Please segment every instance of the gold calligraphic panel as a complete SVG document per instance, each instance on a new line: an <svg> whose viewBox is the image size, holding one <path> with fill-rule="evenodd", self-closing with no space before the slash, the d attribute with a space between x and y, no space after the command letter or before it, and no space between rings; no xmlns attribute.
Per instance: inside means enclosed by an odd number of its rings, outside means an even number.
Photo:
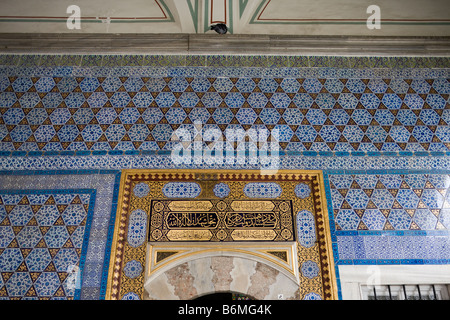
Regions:
<svg viewBox="0 0 450 320"><path fill-rule="evenodd" d="M149 241L154 242L181 241L295 241L292 208L291 200L242 200L224 199L194 200L152 199L149 210L150 212Z"/></svg>

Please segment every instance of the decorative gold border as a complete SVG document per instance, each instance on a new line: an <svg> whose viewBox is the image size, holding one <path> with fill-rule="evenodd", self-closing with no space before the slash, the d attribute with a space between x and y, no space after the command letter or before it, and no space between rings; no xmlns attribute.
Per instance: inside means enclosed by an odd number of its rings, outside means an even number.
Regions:
<svg viewBox="0 0 450 320"><path fill-rule="evenodd" d="M278 170L277 173L269 175L262 175L260 170L225 170L203 169L128 169L122 171L113 241L111 251L111 255L107 285L106 300L118 299L120 287L120 272L122 268L122 255L124 248L123 242L125 237L127 220L126 211L128 204L130 191L127 187L126 182L131 175L139 175L143 178L155 179L160 174L164 176L164 179L171 178L187 179L192 178L197 174L201 176L211 176L220 177L224 175L229 175L228 180L238 179L253 178L259 177L260 181L273 181L280 180L289 182L293 182L300 179L294 175L316 177L317 182L313 184L313 190L316 224L316 230L320 260L320 267L322 276L323 296L324 300L333 300L338 299L336 279L328 214L323 175L321 170Z"/></svg>
<svg viewBox="0 0 450 320"><path fill-rule="evenodd" d="M231 243L227 243L228 245L221 243L191 244L163 244L151 245L150 252L148 253L150 257L149 262L153 261L157 260L153 253L164 251L180 251L170 257L152 265L149 263L146 269L146 277L149 277L153 274L158 271L166 265L187 257L212 252L216 252L219 250L222 252L233 252L256 256L261 259L269 261L274 264L287 271L296 277L296 270L293 269L295 265L291 259L294 259L296 251L294 248L295 242L279 244L266 243L264 244L239 244L239 248L237 248ZM271 250L276 251L281 251L282 250L287 252L288 261L284 261L266 252ZM187 248L191 248L195 250L184 250ZM258 248L265 248L263 249L256 249Z"/></svg>

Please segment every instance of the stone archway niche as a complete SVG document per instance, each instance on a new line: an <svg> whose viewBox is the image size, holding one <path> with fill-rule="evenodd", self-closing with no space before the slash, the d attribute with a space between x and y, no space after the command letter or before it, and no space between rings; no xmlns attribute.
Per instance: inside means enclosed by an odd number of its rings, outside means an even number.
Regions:
<svg viewBox="0 0 450 320"><path fill-rule="evenodd" d="M298 275L289 272L275 261L265 260L263 255L258 256L240 252L213 250L206 252L201 250L196 253L183 256L181 252L177 258L175 253L172 261L158 268L147 277L144 285L145 291L144 298L162 300L183 300L194 299L209 294L220 292L237 292L259 300L290 299L299 299L299 291Z"/></svg>

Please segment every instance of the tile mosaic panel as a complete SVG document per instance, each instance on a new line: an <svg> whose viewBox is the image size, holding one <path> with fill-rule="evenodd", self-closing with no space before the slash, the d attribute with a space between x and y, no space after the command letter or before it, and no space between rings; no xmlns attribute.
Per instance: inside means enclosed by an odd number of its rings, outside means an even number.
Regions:
<svg viewBox="0 0 450 320"><path fill-rule="evenodd" d="M211 163L195 154L190 163L175 164L170 155L176 141L170 141L176 129L185 128L191 133L206 131L216 127L224 136L227 129L279 132L279 169L325 170L325 181L332 233L333 249L336 264L423 264L450 263L448 177L450 168L449 57L370 57L240 56L30 55L0 55L0 170L6 170L0 178L0 190L7 192L30 189L38 193L43 190L92 189L96 191L96 202L80 294L81 299L97 299L105 297L105 266L111 205L115 203L115 180L121 169L253 169L268 168L267 164L255 163L247 155L243 162ZM224 199L234 192L226 185L211 187L211 195ZM301 264L301 273L307 278L315 273L313 263ZM134 196L144 199L150 191L143 185L135 185ZM300 185L293 191L298 199L309 199L308 189ZM24 272L10 277L8 281L29 281ZM138 269L131 261L125 272L133 276ZM320 299L321 293L309 292L304 298ZM255 143L255 135L248 134L247 148ZM6 231L0 242L8 242L12 235ZM306 244L314 241L305 232L302 237ZM1 277L0 290L4 290L6 281ZM89 179L87 172L96 173Z"/></svg>
<svg viewBox="0 0 450 320"><path fill-rule="evenodd" d="M38 171L4 172L0 174L0 295L0 299L104 299L106 287L110 248L114 223L114 216L117 197L115 186L119 181L120 176L118 171Z"/></svg>
<svg viewBox="0 0 450 320"><path fill-rule="evenodd" d="M328 198L329 206L333 208L332 226L335 246L335 259L338 264L351 263L349 264L363 263L367 264L392 263L423 264L446 264L450 262L449 199L448 189L450 184L449 172L441 170L431 171L416 171L411 170L399 172L392 171L376 172L346 171L334 172L326 174L326 184L329 188Z"/></svg>
<svg viewBox="0 0 450 320"><path fill-rule="evenodd" d="M95 204L95 190L90 189L82 190L25 191L21 190L0 192L0 236L2 240L0 248L0 266L2 281L1 296L13 298L65 298L70 299L79 298L81 286L81 274L78 270L83 270L88 244L88 238L92 221L93 208Z"/></svg>
<svg viewBox="0 0 450 320"><path fill-rule="evenodd" d="M330 66L302 68L253 67L243 62L244 57L237 57L234 65L225 67L185 67L187 56L180 60L168 61L167 67L130 66L126 67L94 66L80 66L69 63L63 66L42 67L40 62L48 60L46 56L35 56L36 66L23 67L11 56L3 56L1 72L0 115L0 150L5 151L46 152L81 151L154 151L171 149L170 138L178 127L191 127L195 120L224 132L227 127L234 125L246 130L250 128L278 129L281 133L279 141L283 151L352 152L449 152L448 107L450 88L446 59L417 58L416 61L426 61L431 68L388 68L395 59L380 58L386 62L382 67L354 69ZM171 59L168 57L152 56L146 58L153 61ZM91 56L81 56L82 61L89 61ZM108 56L98 56L100 60L108 60ZM289 62L295 57L286 57ZM264 57L269 61L275 57Z"/></svg>

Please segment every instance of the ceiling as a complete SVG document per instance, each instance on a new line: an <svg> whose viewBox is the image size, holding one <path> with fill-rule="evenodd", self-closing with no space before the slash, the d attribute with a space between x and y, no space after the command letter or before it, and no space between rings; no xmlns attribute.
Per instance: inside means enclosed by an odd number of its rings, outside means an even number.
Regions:
<svg viewBox="0 0 450 320"><path fill-rule="evenodd" d="M95 0L1 0L0 33L163 33L194 34L211 33L209 26L215 23L226 23L231 34L307 35L312 36L331 35L350 36L450 36L449 0L269 0ZM372 14L367 12L367 8L374 4L380 8L381 22L381 29L369 29L366 21ZM75 4L81 10L80 29L69 29L66 23L74 11L67 12L68 7Z"/></svg>

